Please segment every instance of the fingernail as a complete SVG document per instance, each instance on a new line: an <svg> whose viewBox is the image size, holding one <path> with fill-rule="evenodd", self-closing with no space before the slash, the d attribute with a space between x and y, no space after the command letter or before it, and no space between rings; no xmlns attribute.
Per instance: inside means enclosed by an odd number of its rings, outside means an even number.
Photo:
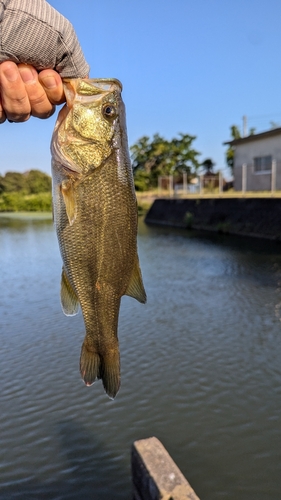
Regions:
<svg viewBox="0 0 281 500"><path fill-rule="evenodd" d="M42 77L42 82L44 86L48 89L51 89L57 87L57 83L55 78L52 76L47 76L43 78Z"/></svg>
<svg viewBox="0 0 281 500"><path fill-rule="evenodd" d="M13 82L17 80L18 76L18 72L17 67L15 67L7 66L4 70L3 68L3 73L8 81Z"/></svg>
<svg viewBox="0 0 281 500"><path fill-rule="evenodd" d="M19 68L20 74L22 79L24 83L28 83L35 82L34 74L30 68L25 68L21 67L23 68Z"/></svg>

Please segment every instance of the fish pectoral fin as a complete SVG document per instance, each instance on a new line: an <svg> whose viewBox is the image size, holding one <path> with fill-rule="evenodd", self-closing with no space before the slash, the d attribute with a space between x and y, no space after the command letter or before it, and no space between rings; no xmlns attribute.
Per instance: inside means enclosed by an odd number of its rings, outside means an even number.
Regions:
<svg viewBox="0 0 281 500"><path fill-rule="evenodd" d="M61 304L63 311L66 316L73 316L77 314L79 310L79 301L76 294L73 289L69 281L64 268L62 269L61 284Z"/></svg>
<svg viewBox="0 0 281 500"><path fill-rule="evenodd" d="M76 218L77 212L77 206L75 196L75 191L74 182L70 179L68 180L64 180L62 183L60 187L63 198L65 205L66 211L70 226L72 226Z"/></svg>
<svg viewBox="0 0 281 500"><path fill-rule="evenodd" d="M127 295L132 297L142 303L146 303L147 297L146 298L146 293L144 289L141 272L139 264L138 256L136 256L136 257L133 269L130 280L128 286L124 295Z"/></svg>

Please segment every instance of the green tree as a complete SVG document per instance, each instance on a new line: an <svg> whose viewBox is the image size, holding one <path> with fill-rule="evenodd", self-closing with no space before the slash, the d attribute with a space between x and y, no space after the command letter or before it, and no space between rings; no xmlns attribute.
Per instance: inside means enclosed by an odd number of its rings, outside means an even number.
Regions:
<svg viewBox="0 0 281 500"><path fill-rule="evenodd" d="M16 172L8 172L1 178L2 191L7 193L14 192L24 191L26 188L26 184L25 179L22 173Z"/></svg>
<svg viewBox="0 0 281 500"><path fill-rule="evenodd" d="M38 170L31 170L25 173L13 172L7 172L4 176L0 176L0 212L7 211L51 211L51 177L48 175Z"/></svg>
<svg viewBox="0 0 281 500"><path fill-rule="evenodd" d="M201 163L201 165L204 169L207 174L213 173L213 169L215 165L215 164L212 159L208 158Z"/></svg>
<svg viewBox="0 0 281 500"><path fill-rule="evenodd" d="M241 135L239 127L235 125L233 125L230 127L231 133L231 137L234 139L240 139L241 137Z"/></svg>
<svg viewBox="0 0 281 500"><path fill-rule="evenodd" d="M234 161L234 150L233 146L229 145L228 149L226 151L226 161L233 175ZM236 125L232 125L230 128L231 132L231 136L233 140L242 138L241 137L241 134L239 129Z"/></svg>
<svg viewBox="0 0 281 500"><path fill-rule="evenodd" d="M15 193L15 192L27 194L36 194L44 192L51 192L51 177L48 175L38 170L31 170L25 173L13 172L7 172L4 176L0 176L0 193Z"/></svg>
<svg viewBox="0 0 281 500"><path fill-rule="evenodd" d="M142 137L130 148L136 189L141 190L145 190L149 188L157 186L158 178L159 175L171 175L186 172L191 177L200 165L197 158L200 153L193 148L192 143L197 137L181 133L178 138L174 138L169 141L165 139L156 133L151 139L147 136Z"/></svg>
<svg viewBox="0 0 281 500"><path fill-rule="evenodd" d="M51 178L50 176L38 170L30 170L24 174L26 178L26 184L27 190L29 194L36 194L46 192L50 192L52 183Z"/></svg>
<svg viewBox="0 0 281 500"><path fill-rule="evenodd" d="M274 121L270 121L270 127L271 129L275 129L280 127L280 124Z"/></svg>
<svg viewBox="0 0 281 500"><path fill-rule="evenodd" d="M4 189L3 181L3 177L4 176L0 175L0 194L3 193Z"/></svg>

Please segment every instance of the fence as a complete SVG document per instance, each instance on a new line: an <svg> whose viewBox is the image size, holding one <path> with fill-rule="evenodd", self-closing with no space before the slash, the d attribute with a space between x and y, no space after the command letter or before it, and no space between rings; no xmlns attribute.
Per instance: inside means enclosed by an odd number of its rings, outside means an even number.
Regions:
<svg viewBox="0 0 281 500"><path fill-rule="evenodd" d="M181 175L158 176L158 194L161 196L165 195L171 197L175 197L187 194L197 194L215 193L213 192L221 193L227 190L232 184L225 181L221 172L214 174L202 174L193 178L188 182L187 176L186 172Z"/></svg>
<svg viewBox="0 0 281 500"><path fill-rule="evenodd" d="M237 191L241 191L244 193L247 191L268 191L272 193L281 190L281 161L276 161L274 158L263 170L259 168L253 163L245 163L241 165L235 165L234 170L234 189Z"/></svg>

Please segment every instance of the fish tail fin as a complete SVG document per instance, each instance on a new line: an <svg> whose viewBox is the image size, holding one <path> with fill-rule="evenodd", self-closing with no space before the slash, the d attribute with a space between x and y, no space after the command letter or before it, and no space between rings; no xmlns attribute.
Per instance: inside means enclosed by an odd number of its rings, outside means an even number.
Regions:
<svg viewBox="0 0 281 500"><path fill-rule="evenodd" d="M80 364L80 373L86 385L89 386L93 384L96 379L102 379L103 385L106 392L111 399L114 399L120 387L120 359L118 347L109 350L104 354L100 354L97 352L89 349L84 341L81 351Z"/></svg>
<svg viewBox="0 0 281 500"><path fill-rule="evenodd" d="M86 385L89 386L93 384L95 380L100 378L100 367L101 363L99 354L89 349L84 341L82 346L80 360L80 372L83 379Z"/></svg>

